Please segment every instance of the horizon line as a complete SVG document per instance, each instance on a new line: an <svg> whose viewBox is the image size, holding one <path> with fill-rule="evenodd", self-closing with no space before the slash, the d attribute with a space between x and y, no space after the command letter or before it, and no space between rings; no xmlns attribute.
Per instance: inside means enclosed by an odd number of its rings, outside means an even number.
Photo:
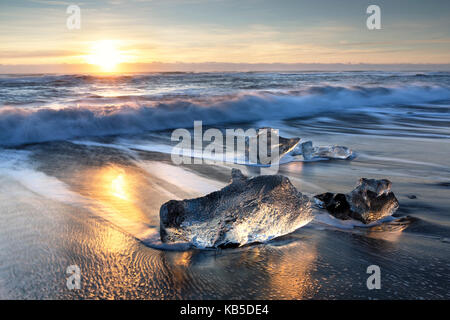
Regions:
<svg viewBox="0 0 450 320"><path fill-rule="evenodd" d="M265 63L211 62L165 62L153 61L155 62L133 63L119 63L120 70L113 72L100 72L96 66L89 64L73 64L69 63L51 64L0 64L0 74L29 74L38 73L42 74L81 73L135 73L158 72L268 72L284 72L345 71L446 71L450 71L450 63L344 63L291 63L275 62Z"/></svg>

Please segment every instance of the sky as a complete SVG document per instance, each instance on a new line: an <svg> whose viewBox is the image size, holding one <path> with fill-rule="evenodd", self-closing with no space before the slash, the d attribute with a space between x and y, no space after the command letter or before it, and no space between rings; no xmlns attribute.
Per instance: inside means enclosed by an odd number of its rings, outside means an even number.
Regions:
<svg viewBox="0 0 450 320"><path fill-rule="evenodd" d="M450 65L450 1L446 0L313 0L109 0L72 2L43 0L0 0L0 71L51 71L78 70L86 72L107 69L118 71L128 71L171 66L171 71L178 69L226 66L258 65L261 69L268 64L292 64L297 68L302 64L394 64L425 64ZM366 25L367 14L365 9L372 4L378 5L381 10L381 30L369 30ZM81 11L81 29L69 30L66 24L69 15L66 11L70 4L77 4Z"/></svg>

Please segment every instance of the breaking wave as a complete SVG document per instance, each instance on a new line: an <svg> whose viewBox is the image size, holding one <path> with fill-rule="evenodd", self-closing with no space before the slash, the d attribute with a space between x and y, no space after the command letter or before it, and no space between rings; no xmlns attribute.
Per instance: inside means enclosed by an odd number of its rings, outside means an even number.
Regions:
<svg viewBox="0 0 450 320"><path fill-rule="evenodd" d="M201 102L194 102L190 100L176 100L168 102L151 102L144 106L119 105L51 108L46 107L36 108L4 107L0 109L0 145L13 146L22 144L71 139L79 137L130 134L185 127L192 127L194 120L202 120L204 125L250 122L264 120L281 120L294 118L309 117L326 113L330 114L355 111L375 113L386 107L396 107L401 112L402 105L425 103L450 99L450 88L433 86L373 87L347 87L320 86L312 87L300 92L258 93L234 96L229 98L212 97Z"/></svg>

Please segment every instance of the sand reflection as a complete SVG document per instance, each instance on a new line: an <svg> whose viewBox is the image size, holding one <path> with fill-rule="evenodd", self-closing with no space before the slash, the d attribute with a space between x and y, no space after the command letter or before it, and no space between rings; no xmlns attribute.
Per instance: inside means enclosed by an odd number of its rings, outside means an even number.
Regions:
<svg viewBox="0 0 450 320"><path fill-rule="evenodd" d="M138 239L144 239L155 232L155 227L157 223L157 216L153 209L144 201L139 193L140 190L147 190L146 185L146 177L142 172L126 166L116 165L107 165L105 166L88 168L77 175L77 191L88 199L86 206L100 217L108 221L123 231ZM107 237L101 240L110 248L120 248L121 244L116 242L112 237Z"/></svg>
<svg viewBox="0 0 450 320"><path fill-rule="evenodd" d="M320 287L319 281L313 277L316 270L317 251L315 243L305 242L300 239L292 239L287 243L264 244L232 249L227 249L220 251L208 251L194 250L186 252L161 252L161 258L172 278L174 287L180 292L188 292L191 288L191 281L206 285L203 289L209 294L214 294L215 288L208 285L213 283L220 287L221 293L218 298L232 298L249 297L253 299L305 299L314 297Z"/></svg>
<svg viewBox="0 0 450 320"><path fill-rule="evenodd" d="M294 242L279 248L280 254L279 259L267 259L267 270L270 275L268 284L271 288L271 291L276 292L272 298L285 299L300 299L311 298L318 289L319 282L313 278L312 273L314 271L317 254L316 246L312 244L306 244L302 242Z"/></svg>
<svg viewBox="0 0 450 320"><path fill-rule="evenodd" d="M134 174L121 167L115 166L107 166L93 172L87 176L91 176L90 183L91 197L98 201L103 206L118 215L122 218L136 222L148 222L148 219L146 215L139 206L135 188L139 184L138 177Z"/></svg>

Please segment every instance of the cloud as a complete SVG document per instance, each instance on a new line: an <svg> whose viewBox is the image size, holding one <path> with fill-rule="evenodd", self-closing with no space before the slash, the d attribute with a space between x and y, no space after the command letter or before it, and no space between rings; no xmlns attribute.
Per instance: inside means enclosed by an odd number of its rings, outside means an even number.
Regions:
<svg viewBox="0 0 450 320"><path fill-rule="evenodd" d="M32 2L40 4L51 5L61 5L68 6L74 3L72 2L61 1L43 0L29 0ZM81 3L77 2L78 5Z"/></svg>
<svg viewBox="0 0 450 320"><path fill-rule="evenodd" d="M6 58L4 59L15 58L44 58L48 57L49 58L60 57L77 56L81 54L79 52L64 50L44 50L42 51L0 51L0 58Z"/></svg>

